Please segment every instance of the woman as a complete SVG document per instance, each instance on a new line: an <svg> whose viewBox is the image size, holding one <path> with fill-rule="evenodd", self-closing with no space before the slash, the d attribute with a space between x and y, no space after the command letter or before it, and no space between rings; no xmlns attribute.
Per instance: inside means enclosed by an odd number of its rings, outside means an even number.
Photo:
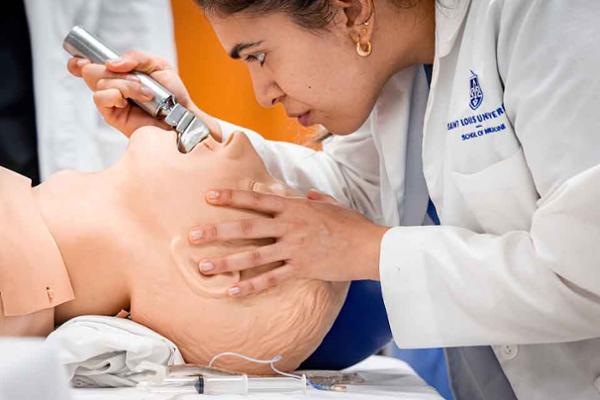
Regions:
<svg viewBox="0 0 600 400"><path fill-rule="evenodd" d="M313 191L306 200L224 189L209 191L206 201L217 206L249 209L273 214L270 220L246 220L198 227L189 234L195 244L243 238L272 237L276 242L253 252L203 260L198 267L206 274L249 269L271 261L283 261L285 265L230 289L232 296L244 296L297 276L328 280L381 279L386 305L396 342L402 347L496 345L494 354L483 348L448 353L458 398L596 398L600 387L600 275L595 271L600 255L597 244L600 239L600 167L600 124L595 117L600 104L600 55L598 51L600 3L578 1L465 0L453 2L374 0L289 1L201 0L203 6L227 53L248 63L258 100L267 107L279 103L303 124L322 124L335 136L319 154L288 145L270 143L255 137L255 145L272 173L302 189L314 186L369 217L323 200L327 196ZM155 58L135 53L105 67L71 60L70 71L85 78L106 121L126 133L143 123L153 123L128 105L125 98L145 99L135 78L124 79L124 74L136 68L151 73L174 91L189 108L194 106L174 73ZM419 227L425 219L429 196L436 207L442 227ZM430 94L422 64L433 64ZM234 129L226 123L219 123L225 135Z"/></svg>

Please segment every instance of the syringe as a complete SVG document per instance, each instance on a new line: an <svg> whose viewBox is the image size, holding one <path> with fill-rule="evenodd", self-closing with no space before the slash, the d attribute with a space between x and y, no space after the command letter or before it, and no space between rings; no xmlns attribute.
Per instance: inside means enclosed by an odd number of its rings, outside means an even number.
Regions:
<svg viewBox="0 0 600 400"><path fill-rule="evenodd" d="M143 386L153 392L172 393L190 393L195 392L199 394L212 395L244 395L260 393L284 393L297 392L306 393L307 381L303 374L301 378L285 377L249 377L243 373L243 375L203 376L196 376L176 378L166 378L161 381L154 383L145 382Z"/></svg>

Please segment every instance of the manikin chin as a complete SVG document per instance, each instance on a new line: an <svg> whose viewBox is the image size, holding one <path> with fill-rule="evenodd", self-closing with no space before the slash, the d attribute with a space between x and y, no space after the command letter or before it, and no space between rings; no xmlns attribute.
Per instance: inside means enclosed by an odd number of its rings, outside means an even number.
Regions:
<svg viewBox="0 0 600 400"><path fill-rule="evenodd" d="M277 367L292 371L317 348L336 318L345 299L349 284L295 279L260 294L243 299L232 299L225 294L230 285L278 265L266 265L254 271L207 276L200 274L197 267L200 259L243 251L261 245L259 241L240 241L200 246L188 243L187 232L196 225L258 216L250 212L209 206L204 200L205 192L214 187L248 189L276 184L244 134L232 134L225 144L209 138L186 155L177 151L173 133L146 126L134 134L124 157L110 168L98 173L61 172L37 188L30 188L28 180L6 170L0 170L0 216L10 223L0 226L0 292L1 298L0 335L46 335L57 325L75 316L87 314L114 315L123 309L129 309L132 319L167 337L177 345L188 363L207 364L212 357L222 352L233 351L257 358L269 359L278 354L284 357ZM270 374L270 367L251 363L237 358L223 357L216 366L247 373Z"/></svg>

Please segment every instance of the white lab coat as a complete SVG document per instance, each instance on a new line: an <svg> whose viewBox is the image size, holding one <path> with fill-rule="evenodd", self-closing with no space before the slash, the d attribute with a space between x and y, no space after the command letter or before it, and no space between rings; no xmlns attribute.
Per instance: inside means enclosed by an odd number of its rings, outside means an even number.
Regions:
<svg viewBox="0 0 600 400"><path fill-rule="evenodd" d="M437 9L436 53L430 95L424 112L427 87L421 68L412 67L395 75L385 87L368 122L356 134L331 140L320 154L288 144L270 143L253 134L252 139L272 173L302 189L314 186L328 192L377 221L395 227L387 232L381 244L380 273L385 303L396 342L402 347L453 346L491 344L517 396L523 399L600 399L600 172L600 24L600 2L581 0L461 0ZM401 225L419 225L425 218L428 188L444 226L397 227ZM421 154L420 127L424 123ZM236 128L224 123L225 132Z"/></svg>
<svg viewBox="0 0 600 400"><path fill-rule="evenodd" d="M51 174L62 169L72 169L88 171L100 170L112 164L122 155L127 143L126 138L107 125L97 111L89 92L82 80L72 77L65 68L69 56L62 48L62 39L74 25L80 25L97 35L118 52L132 49L143 50L162 56L174 64L176 60L170 0L25 0L30 32L33 61L34 83L39 162L42 180Z"/></svg>

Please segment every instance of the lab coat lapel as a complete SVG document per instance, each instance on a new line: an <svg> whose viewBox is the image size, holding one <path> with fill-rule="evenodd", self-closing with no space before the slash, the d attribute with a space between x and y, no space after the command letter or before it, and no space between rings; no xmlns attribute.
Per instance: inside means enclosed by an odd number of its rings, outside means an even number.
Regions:
<svg viewBox="0 0 600 400"><path fill-rule="evenodd" d="M471 0L452 0L448 1L442 1L443 4L436 4L436 32L437 52L436 57L442 58L449 54L453 47L457 39L459 32L467 13Z"/></svg>
<svg viewBox="0 0 600 400"><path fill-rule="evenodd" d="M449 55L459 37L470 6L471 0L455 0L436 6L436 45L429 97L424 119L423 136L423 148L422 152L424 171L430 196L436 207L440 217L444 222L444 210L445 206L442 194L443 170L446 154L446 136L436 125L436 121L442 121L446 119L445 110L447 99L438 97L437 93L447 93L446 88L440 89L439 80L440 70L444 63L448 61L445 57Z"/></svg>
<svg viewBox="0 0 600 400"><path fill-rule="evenodd" d="M417 142L420 154L420 146L423 114L425 106L426 95L415 96L415 92L420 91L415 89L415 82L417 78L424 79L419 72L422 68L415 66L396 73L387 83L374 110L372 122L372 127L380 156L380 171L382 182L381 188L383 216L388 224L403 224L420 225L423 221L427 200L427 193L425 183L422 177L421 164L421 157L407 157L407 152L415 149L409 149L408 144L416 142L408 138L418 134ZM407 160L410 160L413 165L407 168ZM410 176L406 176L408 171L412 172Z"/></svg>
<svg viewBox="0 0 600 400"><path fill-rule="evenodd" d="M383 215L387 223L412 226L423 224L429 194L423 173L423 164L422 149L424 128L423 123L427 103L428 89L422 66L418 65L399 72L393 76L384 88L374 111L373 126L380 156L380 165L382 184L381 190ZM454 0L436 6L436 39L437 43L436 58L444 57L451 51L458 37L471 0Z"/></svg>

